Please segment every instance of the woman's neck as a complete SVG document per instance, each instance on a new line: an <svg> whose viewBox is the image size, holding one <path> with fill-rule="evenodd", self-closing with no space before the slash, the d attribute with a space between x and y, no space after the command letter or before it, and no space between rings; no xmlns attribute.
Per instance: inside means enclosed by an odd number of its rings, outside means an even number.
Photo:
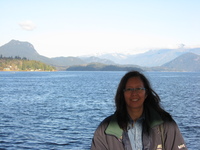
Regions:
<svg viewBox="0 0 200 150"><path fill-rule="evenodd" d="M132 120L135 121L136 121L142 116L143 112L143 106L142 108L136 109L128 109L128 113Z"/></svg>

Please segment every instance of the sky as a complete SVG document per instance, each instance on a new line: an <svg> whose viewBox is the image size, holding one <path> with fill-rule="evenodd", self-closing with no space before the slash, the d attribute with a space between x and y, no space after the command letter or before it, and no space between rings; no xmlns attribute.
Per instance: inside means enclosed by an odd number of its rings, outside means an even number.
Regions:
<svg viewBox="0 0 200 150"><path fill-rule="evenodd" d="M0 0L0 47L13 39L15 40L24 41L31 43L39 54L47 57L95 55L95 54L112 53L120 53L133 54L142 53L151 50L164 48L168 48L172 49L177 48L183 45L188 48L195 47L200 47L200 0L125 0Z"/></svg>

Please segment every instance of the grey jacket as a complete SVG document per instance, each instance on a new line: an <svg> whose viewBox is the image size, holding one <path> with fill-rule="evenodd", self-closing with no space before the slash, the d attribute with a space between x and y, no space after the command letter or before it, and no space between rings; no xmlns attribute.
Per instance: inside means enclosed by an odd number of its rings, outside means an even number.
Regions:
<svg viewBox="0 0 200 150"><path fill-rule="evenodd" d="M143 128L143 150L187 150L187 148L183 138L175 121L164 122L158 114L157 112L152 109L151 108L150 123L150 132L148 135ZM91 150L131 150L131 147L130 140L124 140L127 139L125 132L120 128L116 120L116 118L115 114L102 121L101 123L98 127L94 134L93 140L92 141Z"/></svg>

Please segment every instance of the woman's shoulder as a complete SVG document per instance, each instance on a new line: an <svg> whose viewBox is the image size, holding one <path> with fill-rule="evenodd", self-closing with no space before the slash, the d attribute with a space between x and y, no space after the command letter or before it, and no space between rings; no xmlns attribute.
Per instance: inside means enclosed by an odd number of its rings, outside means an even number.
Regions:
<svg viewBox="0 0 200 150"><path fill-rule="evenodd" d="M106 118L101 122L96 131L96 135L100 135L98 136L105 135L103 136L107 135L111 135L118 138L119 140L122 136L123 130L119 127L116 116L115 114L112 115Z"/></svg>
<svg viewBox="0 0 200 150"><path fill-rule="evenodd" d="M102 120L99 124L97 128L97 130L105 130L109 124L112 119L114 115L113 113L112 115L108 116Z"/></svg>
<svg viewBox="0 0 200 150"><path fill-rule="evenodd" d="M165 128L169 128L170 129L171 128L172 129L173 127L174 129L179 127L178 126L175 120L173 119L169 119L171 120L165 120L163 124L165 127Z"/></svg>
<svg viewBox="0 0 200 150"><path fill-rule="evenodd" d="M114 114L111 115L103 119L103 122L102 120L100 124L98 125L100 126L108 126L108 125L114 116Z"/></svg>

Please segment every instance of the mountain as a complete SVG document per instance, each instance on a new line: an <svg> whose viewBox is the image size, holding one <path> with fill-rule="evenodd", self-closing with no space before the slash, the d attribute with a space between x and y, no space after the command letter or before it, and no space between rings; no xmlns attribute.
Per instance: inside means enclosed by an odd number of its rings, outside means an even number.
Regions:
<svg viewBox="0 0 200 150"><path fill-rule="evenodd" d="M60 69L65 69L69 66L74 65L78 65L86 63L86 62L81 59L77 57L61 57L49 58L41 55L36 52L38 51L35 50L33 45L27 42L23 42L15 40L11 40L10 42L0 47L0 55L1 55L5 57L13 57L18 56L22 58L24 57L30 60L35 60L40 61L47 64L54 66Z"/></svg>
<svg viewBox="0 0 200 150"><path fill-rule="evenodd" d="M0 54L4 56L5 57L13 57L17 56L22 57L26 57L27 59L40 61L44 62L48 64L51 64L51 60L49 58L39 55L35 49L34 49L33 45L27 42L22 42L14 40L11 40L10 42L0 47Z"/></svg>
<svg viewBox="0 0 200 150"><path fill-rule="evenodd" d="M92 56L88 56L90 57L78 57L87 63L101 63L111 65L117 64L115 62L108 59L102 58L102 59L98 57Z"/></svg>
<svg viewBox="0 0 200 150"><path fill-rule="evenodd" d="M87 61L89 61L89 58L85 58L85 60L77 57L61 57L49 58L41 55L36 52L38 51L35 50L33 45L28 42L23 42L15 40L11 40L11 41L4 45L0 47L0 55L1 55L5 57L13 57L18 56L22 58L24 57L30 60L35 60L40 61L49 65L51 65L55 67L60 70L64 70L68 67L74 65L78 65L87 64ZM109 64L113 63L111 61L104 59L99 58L94 59L98 62L108 62ZM92 61L91 59L90 62Z"/></svg>
<svg viewBox="0 0 200 150"><path fill-rule="evenodd" d="M177 71L200 71L200 55L199 55L192 53L185 53L171 61L161 66L163 67Z"/></svg>
<svg viewBox="0 0 200 150"><path fill-rule="evenodd" d="M118 64L132 64L128 62L127 63L127 59L131 56L133 55L129 55L118 53L107 53L105 54L101 54L96 57L98 57L103 59L107 59L112 61Z"/></svg>
<svg viewBox="0 0 200 150"><path fill-rule="evenodd" d="M194 53L200 55L200 48L196 48L190 49L178 48L180 49L168 49L152 50L146 51L148 52L132 55L130 54L128 55L116 53L104 54L98 56L98 57L106 59L109 59L119 64L133 64L141 66L151 67L156 66L160 66L168 62L185 53L192 52L190 53Z"/></svg>
<svg viewBox="0 0 200 150"><path fill-rule="evenodd" d="M77 57L54 57L56 58L51 58L51 60L52 60L54 65L57 66L64 66L62 67L67 66L78 65L83 64L86 62L81 59Z"/></svg>
<svg viewBox="0 0 200 150"><path fill-rule="evenodd" d="M37 52L34 48L33 45L27 42L22 42L14 40L11 40L10 42L2 46L1 45L0 51L3 56L14 56L12 57L19 56L27 57L31 56L33 59L36 55L38 57L39 54Z"/></svg>

